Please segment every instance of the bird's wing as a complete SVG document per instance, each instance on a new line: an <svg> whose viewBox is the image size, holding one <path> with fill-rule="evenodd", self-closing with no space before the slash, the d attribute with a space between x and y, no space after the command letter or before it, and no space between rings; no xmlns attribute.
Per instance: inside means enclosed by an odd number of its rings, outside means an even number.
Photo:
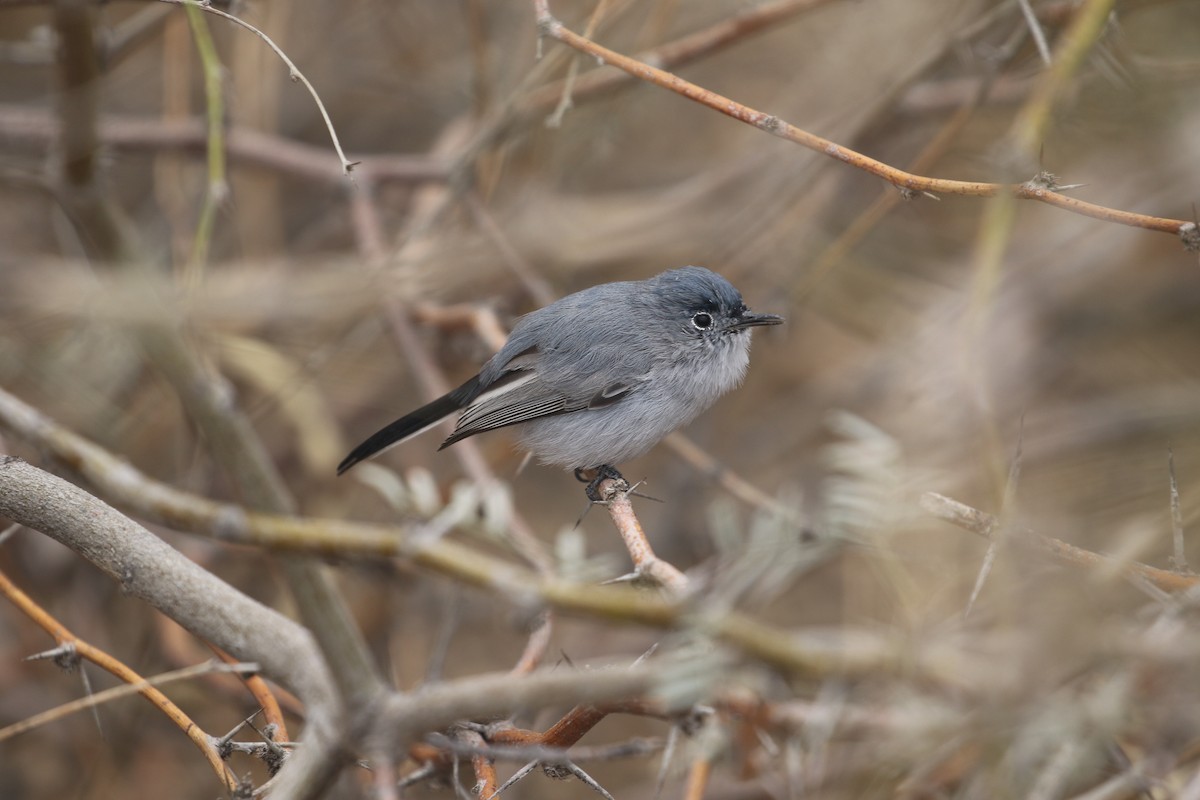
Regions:
<svg viewBox="0 0 1200 800"><path fill-rule="evenodd" d="M536 353L526 353L521 356L520 368L505 373L481 392L465 409L456 426L454 433L442 444L440 449L475 434L544 417L608 406L618 402L636 390L641 380L614 382L594 390L566 392L545 382L533 367L538 359Z"/></svg>

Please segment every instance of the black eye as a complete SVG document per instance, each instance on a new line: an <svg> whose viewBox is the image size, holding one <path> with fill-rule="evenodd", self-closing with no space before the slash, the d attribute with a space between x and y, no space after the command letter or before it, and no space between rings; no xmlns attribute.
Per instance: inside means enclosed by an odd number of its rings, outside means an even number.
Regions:
<svg viewBox="0 0 1200 800"><path fill-rule="evenodd" d="M699 330L706 330L712 327L713 323L713 318L708 312L699 312L694 314L691 321L695 328Z"/></svg>

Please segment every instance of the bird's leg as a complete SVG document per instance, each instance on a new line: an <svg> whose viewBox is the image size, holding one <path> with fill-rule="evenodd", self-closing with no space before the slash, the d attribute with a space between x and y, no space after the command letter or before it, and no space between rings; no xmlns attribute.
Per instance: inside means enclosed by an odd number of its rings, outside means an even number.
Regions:
<svg viewBox="0 0 1200 800"><path fill-rule="evenodd" d="M600 485L604 480L612 479L619 483L618 488L627 488L628 485L621 473L614 467L610 465L600 465L593 469L577 468L574 472L576 479L582 482L588 482L584 492L593 503L604 502L605 498L600 491Z"/></svg>

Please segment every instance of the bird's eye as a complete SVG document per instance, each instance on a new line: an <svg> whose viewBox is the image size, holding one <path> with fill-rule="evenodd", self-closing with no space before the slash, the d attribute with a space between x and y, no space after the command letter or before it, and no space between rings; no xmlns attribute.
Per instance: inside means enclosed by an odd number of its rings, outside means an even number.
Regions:
<svg viewBox="0 0 1200 800"><path fill-rule="evenodd" d="M713 318L708 312L697 312L691 319L693 326L699 330L706 330L712 327L713 323Z"/></svg>

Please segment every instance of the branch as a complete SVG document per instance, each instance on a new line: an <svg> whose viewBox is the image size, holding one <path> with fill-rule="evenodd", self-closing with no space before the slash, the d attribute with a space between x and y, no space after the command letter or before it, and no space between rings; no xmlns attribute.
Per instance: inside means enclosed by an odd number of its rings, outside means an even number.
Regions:
<svg viewBox="0 0 1200 800"><path fill-rule="evenodd" d="M597 485L598 493L603 499L614 525L621 536L633 562L636 576L649 578L675 595L682 596L688 588L688 580L685 575L668 562L659 559L653 550L632 507L630 497L634 490L622 476L615 474L605 478Z"/></svg>
<svg viewBox="0 0 1200 800"><path fill-rule="evenodd" d="M291 80L301 82L313 98L328 131L333 145L342 166L343 173L348 176L356 164L349 161L342 150L336 131L325 107L314 87L279 46L261 30L235 16L204 2L196 0L158 0L165 3L196 7L203 11L226 19L258 36L288 67Z"/></svg>
<svg viewBox="0 0 1200 800"><path fill-rule="evenodd" d="M225 132L225 146L231 160L329 184L344 185L344 174L329 158L326 149L251 129L233 126ZM134 152L162 149L181 150L203 154L207 147L207 127L202 119L174 121L120 114L104 114L97 117L99 142L119 150ZM448 177L448 165L439 159L416 155L371 154L362 156L354 174L358 178L380 183L442 181ZM11 142L45 143L58 137L60 125L48 111L0 103L0 136Z"/></svg>
<svg viewBox="0 0 1200 800"><path fill-rule="evenodd" d="M1031 529L1014 526L1007 537L1028 540L1039 546L1063 564L1088 569L1106 569L1146 580L1160 589L1170 592L1186 591L1200 584L1200 576L1159 569L1139 562L1122 561L1072 545L1062 540L1037 533ZM997 517L936 493L928 492L921 497L921 507L935 517L993 542L1001 523Z"/></svg>
<svg viewBox="0 0 1200 800"><path fill-rule="evenodd" d="M1096 219L1182 236L1186 245L1198 226L1188 221L1156 217L1119 210L1071 198L1036 180L1013 184L1005 184L938 179L906 172L797 127L773 115L754 109L685 80L673 74L604 47L570 30L550 14L546 0L534 0L540 32L580 51L591 55L632 75L778 137L788 140L875 175L906 191L986 197L1007 193L1019 199L1035 200Z"/></svg>
<svg viewBox="0 0 1200 800"><path fill-rule="evenodd" d="M517 679L508 673L496 673L430 685L414 695L389 695L381 708L376 732L399 746L415 740L427 731L444 729L457 720L486 718L509 714L518 709L538 709L582 703L600 705L669 689L676 710L687 708L697 699L694 689L686 696L677 690L683 687L697 687L704 693L710 680L716 678L720 671L719 661L689 659L667 664L642 665L625 668L571 672L552 670L535 672Z"/></svg>
<svg viewBox="0 0 1200 800"><path fill-rule="evenodd" d="M581 585L536 574L488 554L442 538L433 539L401 528L337 520L263 514L183 492L149 478L101 448L68 431L0 389L0 426L38 444L72 467L110 499L161 523L224 541L315 555L405 558L422 567L491 592L502 593L522 604L540 603L566 612L658 628L695 627L759 660L787 671L820 677L900 671L955 685L970 683L971 677L955 659L941 659L937 653L922 654L914 664L912 655L900 643L877 640L852 649L824 639L811 641L737 612L720 612L705 616L700 609L647 596L645 592L622 587Z"/></svg>
<svg viewBox="0 0 1200 800"><path fill-rule="evenodd" d="M224 664L217 662L207 662L161 674L148 679L138 677L131 683L113 687L59 706L0 729L0 742L64 717L117 699L139 693L149 697L153 691L165 698L156 688L163 685L204 675L226 673L244 674L255 672L259 668L254 664ZM183 714L182 719L190 725L188 732L191 738L202 740L206 746L206 754L214 765L229 791L237 789L237 779L227 771L219 756L211 746L210 739ZM152 701L157 706L161 707L159 701Z"/></svg>
<svg viewBox="0 0 1200 800"><path fill-rule="evenodd" d="M0 571L0 593L55 639L59 645L68 645L78 657L90 661L126 683L131 691L139 692L184 732L200 750L219 778L230 791L236 788L237 780L226 768L210 739L186 713L155 687L164 681L160 678L152 682L148 681L124 663L104 651L77 637L11 581L4 573ZM60 708L0 730L0 741L10 736L44 723L70 712ZM93 703L101 702L98 694L90 697ZM218 671L206 666L205 672Z"/></svg>
<svg viewBox="0 0 1200 800"><path fill-rule="evenodd" d="M272 678L300 694L310 706L332 701L332 682L309 632L290 619L248 597L210 573L107 504L70 483L10 456L0 456L0 515L48 535L85 558L120 584L124 591L149 603L198 637L214 643L241 660L258 662Z"/></svg>

